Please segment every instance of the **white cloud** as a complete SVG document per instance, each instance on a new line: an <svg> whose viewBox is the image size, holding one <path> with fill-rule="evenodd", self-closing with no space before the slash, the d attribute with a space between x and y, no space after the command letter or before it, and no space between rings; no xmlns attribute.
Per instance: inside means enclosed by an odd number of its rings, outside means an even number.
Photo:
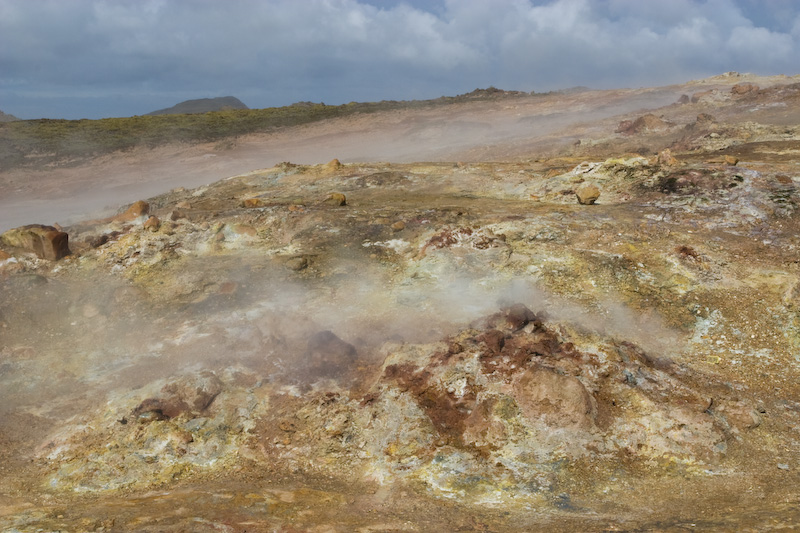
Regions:
<svg viewBox="0 0 800 533"><path fill-rule="evenodd" d="M791 33L796 41L800 41L800 15L799 15L794 19L794 23L792 27Z"/></svg>
<svg viewBox="0 0 800 533"><path fill-rule="evenodd" d="M756 66L758 71L767 68L777 68L798 60L796 43L790 35L772 32L764 28L744 27L735 27L731 32L727 43L727 47L733 55L735 60L744 64Z"/></svg>
<svg viewBox="0 0 800 533"><path fill-rule="evenodd" d="M752 0L672 0L665 2L630 0L446 0L441 3L340 0L243 0L222 2L213 0L69 0L0 0L0 109L23 116L27 113L5 103L11 101L35 108L34 93L59 93L77 98L97 94L129 95L138 102L160 95L148 109L121 109L120 115L169 106L177 99L234 94L252 106L282 105L300 100L339 102L393 98L422 98L462 92L486 85L527 90L545 90L576 85L603 87L668 83L730 70L796 73L800 54L800 3L778 1L755 5ZM782 20L770 28L753 22L753 12L763 21Z"/></svg>

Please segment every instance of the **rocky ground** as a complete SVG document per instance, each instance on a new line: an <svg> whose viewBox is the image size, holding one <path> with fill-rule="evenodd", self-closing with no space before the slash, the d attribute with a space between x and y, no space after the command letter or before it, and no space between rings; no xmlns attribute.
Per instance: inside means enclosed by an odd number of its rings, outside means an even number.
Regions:
<svg viewBox="0 0 800 533"><path fill-rule="evenodd" d="M450 147L451 162L280 164L194 188L181 188L122 207L114 216L55 227L20 228L3 233L0 255L0 523L6 531L330 531L779 530L800 523L800 410L799 219L800 84L789 78L761 79L732 74L655 92L676 96L664 107L602 115L530 138Z"/></svg>

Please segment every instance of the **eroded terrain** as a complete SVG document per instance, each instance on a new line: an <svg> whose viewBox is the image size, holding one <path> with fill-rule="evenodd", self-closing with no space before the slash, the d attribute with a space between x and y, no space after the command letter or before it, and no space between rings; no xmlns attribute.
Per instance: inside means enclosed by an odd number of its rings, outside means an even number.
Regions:
<svg viewBox="0 0 800 533"><path fill-rule="evenodd" d="M489 162L475 146L454 162L279 164L191 189L181 188L121 208L117 215L62 227L69 236L70 256L43 260L7 232L0 256L0 385L0 523L7 531L342 531L765 530L795 527L800 519L800 442L798 221L800 87L790 79L757 80L731 75L677 88L682 102L547 133L526 148L519 139L504 143L505 162Z"/></svg>

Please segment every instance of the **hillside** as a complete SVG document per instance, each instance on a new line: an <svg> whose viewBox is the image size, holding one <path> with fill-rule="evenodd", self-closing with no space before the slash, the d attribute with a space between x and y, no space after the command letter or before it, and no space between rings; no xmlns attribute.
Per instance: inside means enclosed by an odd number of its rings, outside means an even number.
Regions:
<svg viewBox="0 0 800 533"><path fill-rule="evenodd" d="M798 81L787 77L760 79L738 75L722 76L671 87L535 94L505 93L485 90L466 95L413 102L352 103L339 106L309 104L267 109L227 111L193 115L168 115L80 121L36 120L0 124L0 230L41 220L60 221L108 211L107 206L131 201L179 186L195 186L228 176L289 161L318 164L337 157L344 161L466 161L527 159L573 152L589 157L593 148L626 117L634 119L650 110L687 124L694 110L706 108L712 113L736 112L738 121L747 116L728 96L732 86L750 80L765 87ZM649 146L636 145L635 137L621 139L630 151L666 147L677 138L674 128L657 144ZM681 97L717 90L717 101L705 96L700 103L677 104ZM781 120L782 107L778 106L758 109L769 121Z"/></svg>
<svg viewBox="0 0 800 533"><path fill-rule="evenodd" d="M172 114L190 114L205 113L219 111L247 109L249 108L238 99L232 96L208 98L189 100L179 103L172 107L151 112L146 115L150 116Z"/></svg>

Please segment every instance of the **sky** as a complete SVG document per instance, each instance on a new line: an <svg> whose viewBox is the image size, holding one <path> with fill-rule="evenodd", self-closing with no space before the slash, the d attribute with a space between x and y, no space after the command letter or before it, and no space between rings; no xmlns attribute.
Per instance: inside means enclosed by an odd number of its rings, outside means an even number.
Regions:
<svg viewBox="0 0 800 533"><path fill-rule="evenodd" d="M580 86L600 89L666 85L733 71L761 74L800 74L800 0L174 0L0 0L0 110L21 118L98 118L144 114L189 99L234 95L251 108L282 106L301 101L323 102L330 105L358 101L426 99L460 94L485 87L542 92Z"/></svg>

